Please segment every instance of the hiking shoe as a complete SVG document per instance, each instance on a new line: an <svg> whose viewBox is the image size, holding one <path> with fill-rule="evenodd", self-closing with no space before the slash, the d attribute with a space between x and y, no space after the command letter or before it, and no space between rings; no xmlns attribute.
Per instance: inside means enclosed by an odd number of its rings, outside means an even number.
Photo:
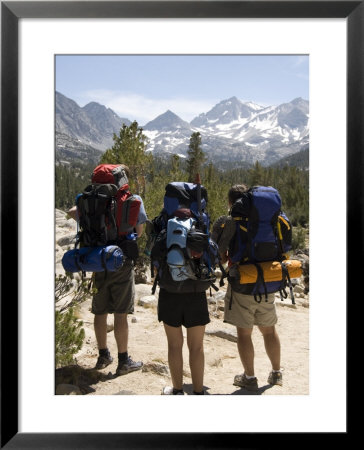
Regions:
<svg viewBox="0 0 364 450"><path fill-rule="evenodd" d="M184 394L183 390L178 390L172 387L167 386L162 389L161 395L184 395Z"/></svg>
<svg viewBox="0 0 364 450"><path fill-rule="evenodd" d="M113 359L110 354L107 356L99 356L97 362L95 366L95 369L100 370L98 369L103 369L113 362Z"/></svg>
<svg viewBox="0 0 364 450"><path fill-rule="evenodd" d="M120 361L116 370L116 375L124 375L128 373L134 371L139 370L143 367L143 362L140 361L136 362L132 360L130 356L126 359L126 361L121 362Z"/></svg>
<svg viewBox="0 0 364 450"><path fill-rule="evenodd" d="M268 378L267 382L272 385L277 385L282 386L283 384L283 380L282 373L281 371L277 372L275 372L271 371Z"/></svg>
<svg viewBox="0 0 364 450"><path fill-rule="evenodd" d="M242 387L250 391L257 391L258 389L258 384L257 379L256 377L248 379L245 374L240 374L235 376L233 385L237 386Z"/></svg>

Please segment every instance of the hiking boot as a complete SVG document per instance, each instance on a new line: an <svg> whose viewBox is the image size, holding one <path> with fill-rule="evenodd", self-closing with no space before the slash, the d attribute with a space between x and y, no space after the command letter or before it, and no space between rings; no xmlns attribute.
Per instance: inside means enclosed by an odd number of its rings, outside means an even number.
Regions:
<svg viewBox="0 0 364 450"><path fill-rule="evenodd" d="M240 374L235 376L233 385L237 386L242 387L250 391L257 391L258 389L258 384L257 379L256 377L248 379L245 374Z"/></svg>
<svg viewBox="0 0 364 450"><path fill-rule="evenodd" d="M178 390L172 387L167 386L162 389L161 395L184 395L184 394L183 390Z"/></svg>
<svg viewBox="0 0 364 450"><path fill-rule="evenodd" d="M277 385L282 386L283 384L283 380L282 373L281 371L277 372L275 372L271 371L268 378L267 382L272 385Z"/></svg>
<svg viewBox="0 0 364 450"><path fill-rule="evenodd" d="M116 370L116 375L121 376L119 375L124 375L128 373L134 371L139 370L143 367L143 362L140 361L136 362L132 360L130 356L128 356L128 357L125 361L121 362L119 360L118 366Z"/></svg>
<svg viewBox="0 0 364 450"><path fill-rule="evenodd" d="M97 362L95 366L95 369L100 370L98 369L103 369L113 362L113 359L110 354L106 356L99 356Z"/></svg>

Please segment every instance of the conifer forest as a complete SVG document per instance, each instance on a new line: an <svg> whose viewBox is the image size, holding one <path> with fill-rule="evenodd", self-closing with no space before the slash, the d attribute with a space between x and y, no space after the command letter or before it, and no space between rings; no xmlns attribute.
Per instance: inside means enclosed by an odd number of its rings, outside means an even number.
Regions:
<svg viewBox="0 0 364 450"><path fill-rule="evenodd" d="M229 188L235 184L272 186L279 190L282 201L282 208L289 218L294 227L308 228L309 220L309 170L301 165L277 164L267 167L258 162L250 166L241 163L241 167L224 165L210 162L207 156L202 150L203 138L198 132L192 133L185 158L172 153L165 156L156 156L147 149L147 138L135 120L130 126L123 125L118 135L114 134L114 145L102 154L100 162L113 164L122 163L127 165L130 169L130 188L133 193L138 194L142 197L148 217L152 219L159 214L163 206L163 198L166 186L169 182L176 181L194 182L196 172L200 174L202 184L208 191L208 202L207 209L212 224L219 216L228 214L228 205L227 196ZM90 183L91 175L94 165L89 163L77 163L70 165L62 165L56 158L55 179L55 208L66 210L74 205L76 195L82 191Z"/></svg>

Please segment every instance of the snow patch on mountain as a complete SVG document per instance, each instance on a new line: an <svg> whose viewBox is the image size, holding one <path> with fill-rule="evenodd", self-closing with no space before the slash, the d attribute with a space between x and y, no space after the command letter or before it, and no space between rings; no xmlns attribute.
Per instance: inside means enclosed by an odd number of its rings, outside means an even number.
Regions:
<svg viewBox="0 0 364 450"><path fill-rule="evenodd" d="M242 102L235 96L217 103L210 111L200 114L188 123L169 109L142 127L148 142L147 151L162 155L176 154L182 157L186 157L192 132L200 132L202 140L202 147L210 162L227 161L250 163L258 161L264 164L270 164L284 157L308 147L309 139L309 102L301 98L276 106L262 106L251 101ZM74 101L56 93L56 130L59 137L66 135L79 142L102 150L112 147L112 133L118 133L123 122L128 126L131 122L127 119L121 119L111 110L93 101L81 109ZM66 139L57 138L60 151Z"/></svg>

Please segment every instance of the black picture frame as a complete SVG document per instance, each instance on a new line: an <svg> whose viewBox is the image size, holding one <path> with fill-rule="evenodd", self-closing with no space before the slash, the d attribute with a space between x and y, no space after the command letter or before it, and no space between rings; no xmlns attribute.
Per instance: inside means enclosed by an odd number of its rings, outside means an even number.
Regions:
<svg viewBox="0 0 364 450"><path fill-rule="evenodd" d="M203 18L347 18L347 203L346 207L347 243L346 277L347 283L347 298L356 280L362 277L363 263L351 264L356 260L355 255L363 255L363 181L364 113L364 1L314 1L240 1L97 1L89 2L7 1L1 2L1 448L13 449L116 448L128 449L145 448L258 448L262 442L276 436L266 433L66 433L18 433L18 406L19 402L17 361L19 327L8 317L18 317L18 271L13 269L18 265L19 244L17 239L18 231L18 185L13 181L18 179L18 53L18 20L25 18ZM292 437L291 433L278 436L277 447L285 446ZM336 433L335 442L349 435L349 426L346 433ZM313 438L307 433L300 437L300 443ZM339 220L344 220L345 207L341 204ZM268 419L268 414L263 410L259 420ZM7 371L7 361L12 361L12 369ZM283 420L288 411L279 411ZM318 436L315 432L316 444Z"/></svg>

